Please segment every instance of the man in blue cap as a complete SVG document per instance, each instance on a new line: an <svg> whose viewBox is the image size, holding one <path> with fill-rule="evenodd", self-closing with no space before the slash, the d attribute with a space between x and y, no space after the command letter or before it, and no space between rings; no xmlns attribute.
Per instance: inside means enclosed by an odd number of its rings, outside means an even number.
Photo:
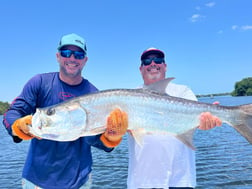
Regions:
<svg viewBox="0 0 252 189"><path fill-rule="evenodd" d="M37 138L30 133L28 125L32 125L32 116L37 108L47 107L81 95L95 92L98 90L94 85L85 78L82 77L82 71L88 59L87 54L86 42L83 38L75 34L68 34L61 38L56 55L60 70L59 72L55 72L39 74L30 79L24 87L21 93L13 102L9 110L5 113L3 122L8 132L13 138L14 142L18 143L24 140L31 140L28 155L24 167L22 175L22 187L25 189L35 188L58 189L77 189L86 187L85 184L89 180L92 164L91 145L110 153L120 142L127 129L127 114L117 109L111 112L107 119L107 130L101 135L85 137L81 137L75 141L65 142L60 142L41 139Z"/></svg>

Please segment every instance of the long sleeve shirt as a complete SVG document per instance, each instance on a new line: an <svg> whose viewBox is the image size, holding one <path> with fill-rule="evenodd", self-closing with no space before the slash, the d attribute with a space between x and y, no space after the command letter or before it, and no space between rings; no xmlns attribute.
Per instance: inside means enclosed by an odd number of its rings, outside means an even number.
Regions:
<svg viewBox="0 0 252 189"><path fill-rule="evenodd" d="M22 176L34 184L47 189L76 189L83 185L88 179L88 175L91 171L92 162L91 147L92 146L99 148L107 152L113 151L113 148L107 148L100 140L100 135L95 136L82 137L74 141L66 142L61 142L46 140L45 139L39 140L35 138L31 140L29 149L26 161L24 165ZM12 135L11 125L19 118L27 115L34 114L37 108L47 107L81 95L96 92L97 88L85 79L78 85L69 85L60 80L58 71L52 73L48 73L36 75L27 82L19 96L14 100L9 109L4 115L4 119L3 122L8 132L13 138L14 142L21 142L22 140Z"/></svg>

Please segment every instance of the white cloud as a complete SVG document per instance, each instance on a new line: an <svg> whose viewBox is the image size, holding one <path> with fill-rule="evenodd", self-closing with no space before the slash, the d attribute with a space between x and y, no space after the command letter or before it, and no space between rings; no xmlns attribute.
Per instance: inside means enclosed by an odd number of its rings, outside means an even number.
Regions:
<svg viewBox="0 0 252 189"><path fill-rule="evenodd" d="M233 25L232 28L232 30L234 30L238 29L238 26L237 25Z"/></svg>
<svg viewBox="0 0 252 189"><path fill-rule="evenodd" d="M205 19L205 16L198 14L194 14L189 18L191 22L197 22L203 19L204 17ZM211 1L213 2L206 3L205 6L209 8L213 8L211 7L215 6L215 2ZM197 6L194 8L198 11L201 11L202 9L202 7L201 6ZM203 8L204 10L204 7Z"/></svg>
<svg viewBox="0 0 252 189"><path fill-rule="evenodd" d="M199 11L200 9L201 11L201 7L200 6L196 6L195 9Z"/></svg>
<svg viewBox="0 0 252 189"><path fill-rule="evenodd" d="M210 8L214 6L215 6L215 2L210 2L206 4L204 5Z"/></svg>
<svg viewBox="0 0 252 189"><path fill-rule="evenodd" d="M243 31L252 30L252 25L242 25L244 26L233 25L232 28L232 30L239 30Z"/></svg>
<svg viewBox="0 0 252 189"><path fill-rule="evenodd" d="M196 22L205 17L199 14L195 14L191 16L190 21L192 22Z"/></svg>
<svg viewBox="0 0 252 189"><path fill-rule="evenodd" d="M245 26L241 26L241 30L252 30L252 25L243 25Z"/></svg>

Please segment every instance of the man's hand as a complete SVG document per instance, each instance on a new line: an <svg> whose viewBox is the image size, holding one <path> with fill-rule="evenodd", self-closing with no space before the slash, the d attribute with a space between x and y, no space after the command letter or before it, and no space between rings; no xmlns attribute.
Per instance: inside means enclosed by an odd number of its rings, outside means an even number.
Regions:
<svg viewBox="0 0 252 189"><path fill-rule="evenodd" d="M217 126L221 126L222 124L222 122L218 117L214 116L209 112L203 112L202 114L201 112L200 119L200 124L198 128L202 130L208 130L213 128Z"/></svg>
<svg viewBox="0 0 252 189"><path fill-rule="evenodd" d="M32 116L30 115L23 117L16 120L12 125L12 132L13 136L18 136L20 139L27 140L34 138L34 136L33 135L29 133L29 129L28 125L31 125L32 121Z"/></svg>
<svg viewBox="0 0 252 189"><path fill-rule="evenodd" d="M118 145L121 141L122 140L122 136L126 133L128 126L128 118L127 113L120 110L120 109L116 109L112 111L107 119L107 127L106 131L102 134L101 139L102 142L108 147L114 147Z"/></svg>

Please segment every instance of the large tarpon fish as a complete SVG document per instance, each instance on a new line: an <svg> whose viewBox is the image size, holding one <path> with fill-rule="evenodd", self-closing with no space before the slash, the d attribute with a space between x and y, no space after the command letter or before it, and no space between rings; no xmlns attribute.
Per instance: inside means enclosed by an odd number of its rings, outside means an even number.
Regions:
<svg viewBox="0 0 252 189"><path fill-rule="evenodd" d="M194 131L199 124L199 117L202 112L210 112L234 128L252 144L252 104L237 106L224 106L198 102L170 96L165 93L165 89L171 78L166 79L148 86L148 88L134 89L120 89L106 90L91 94L81 96L50 107L42 108L38 108L33 116L30 132L39 137L46 139L60 141L71 141L83 136L97 135L104 132L106 128L106 119L112 110L119 108L123 111L127 112L128 116L128 128L139 143L141 143L141 136L147 133L169 134L173 135L190 147L193 148L192 140Z"/></svg>

